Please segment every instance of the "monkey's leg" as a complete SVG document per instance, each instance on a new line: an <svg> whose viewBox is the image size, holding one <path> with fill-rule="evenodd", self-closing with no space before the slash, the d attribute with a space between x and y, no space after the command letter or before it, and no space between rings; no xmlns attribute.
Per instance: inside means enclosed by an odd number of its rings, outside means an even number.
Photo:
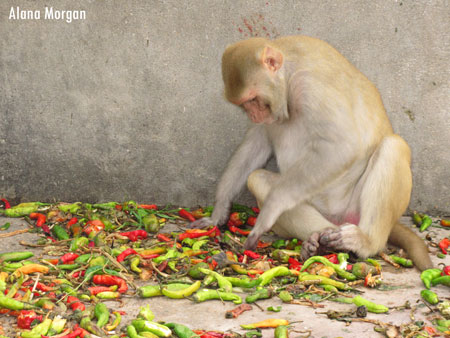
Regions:
<svg viewBox="0 0 450 338"><path fill-rule="evenodd" d="M419 269L432 265L427 250L423 241L411 231L406 230L397 222L408 207L412 185L412 177L410 169L410 149L404 140L395 134L385 138L372 156L365 173L358 184L363 184L359 198L360 212L360 219L359 226L352 224L343 225L334 231L326 231L321 235L320 244L333 247L337 250L349 250L354 252L359 256L363 258L379 253L385 246L392 231L393 241L402 244Z"/></svg>
<svg viewBox="0 0 450 338"><path fill-rule="evenodd" d="M305 259L319 252L319 241L320 233L326 229L331 228L337 228L336 226L324 218L315 208L310 205L305 203L296 206L292 209L282 213L274 225L272 229L278 235L285 238L297 238L303 240L302 251L302 257ZM249 177L247 183L248 188L255 197L258 203L261 208L272 187L281 175L262 169L257 169Z"/></svg>

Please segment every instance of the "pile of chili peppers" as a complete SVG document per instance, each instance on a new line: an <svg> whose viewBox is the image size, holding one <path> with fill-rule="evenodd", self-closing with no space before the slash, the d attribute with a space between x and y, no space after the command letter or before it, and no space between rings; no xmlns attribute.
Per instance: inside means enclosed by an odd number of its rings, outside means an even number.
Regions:
<svg viewBox="0 0 450 338"><path fill-rule="evenodd" d="M112 300L119 301L125 294L146 298L155 297L188 298L197 303L215 299L236 304L236 309L226 314L227 318L234 318L243 312L251 309L251 304L263 299L275 298L280 304L290 303L312 306L325 300L347 303L373 313L384 313L390 311L386 306L369 301L356 292L357 287L380 287L382 283L381 264L375 259L357 260L344 253L312 257L304 262L300 259L301 241L296 239L260 241L255 251L244 250L242 245L255 223L260 210L241 205L233 205L228 222L224 228L213 226L206 229L186 229L186 223L211 215L212 207L192 209L161 207L150 204L140 204L133 201L92 204L84 203L62 203L50 204L34 202L12 206L3 198L0 213L7 217L23 217L30 223L30 231L39 234L37 243L23 243L24 247L42 246L44 258L37 258L32 251L0 253L0 314L16 317L17 329L24 338L46 337L71 338L93 335L104 337L128 336L132 338L149 337L150 333L160 337L175 335L181 338L215 338L238 337L237 333L224 333L212 331L192 330L180 324L155 322L149 308L141 308L138 318L129 323L120 322L124 313L108 306ZM421 295L429 306L435 306L442 315L433 322L437 332L450 332L450 308L429 288L441 285L450 287L450 266L423 271L421 277L425 287ZM278 318L245 325L240 329L257 330L268 327L275 328L275 337L287 337L289 323L284 319ZM428 216L415 214L414 220L424 232L433 222ZM405 267L412 267L411 260L390 254L388 260ZM437 245L446 256L450 240L446 237ZM164 231L168 222L179 225L176 231ZM269 309L275 312L280 311L282 305ZM422 331L434 329L430 326L423 326ZM448 221L442 220L441 225L445 227Z"/></svg>

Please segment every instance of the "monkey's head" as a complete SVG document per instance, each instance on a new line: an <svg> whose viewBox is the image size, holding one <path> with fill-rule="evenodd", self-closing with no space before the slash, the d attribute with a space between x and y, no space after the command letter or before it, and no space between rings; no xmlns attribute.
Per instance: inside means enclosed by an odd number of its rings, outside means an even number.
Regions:
<svg viewBox="0 0 450 338"><path fill-rule="evenodd" d="M252 39L241 41L227 47L222 58L222 74L225 87L225 96L228 101L243 108L248 115L252 122L269 124L275 121L282 121L288 118L286 86L283 66L284 58L283 53L268 40L263 38L252 38Z"/></svg>

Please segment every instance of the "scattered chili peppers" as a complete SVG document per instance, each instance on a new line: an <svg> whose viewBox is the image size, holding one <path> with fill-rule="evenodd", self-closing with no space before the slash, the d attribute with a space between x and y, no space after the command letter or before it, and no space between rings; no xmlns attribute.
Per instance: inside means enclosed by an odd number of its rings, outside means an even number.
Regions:
<svg viewBox="0 0 450 338"><path fill-rule="evenodd" d="M133 230L135 231L124 232L120 233L121 236L128 237L130 241L132 241L134 242L138 240L147 238L148 235L146 231L144 230Z"/></svg>
<svg viewBox="0 0 450 338"><path fill-rule="evenodd" d="M122 293L126 292L128 289L127 282L126 284L125 280L117 276L107 275L94 275L93 278L93 282L96 284L113 286L111 285L116 285L118 286L118 290L121 294Z"/></svg>
<svg viewBox="0 0 450 338"><path fill-rule="evenodd" d="M449 248L450 244L450 240L449 238L445 238L441 240L438 245L444 255L447 255L447 249Z"/></svg>

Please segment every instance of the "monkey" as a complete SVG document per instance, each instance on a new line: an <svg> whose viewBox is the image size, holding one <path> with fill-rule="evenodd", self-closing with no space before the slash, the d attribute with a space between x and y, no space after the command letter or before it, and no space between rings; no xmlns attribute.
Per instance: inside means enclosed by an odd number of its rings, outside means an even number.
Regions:
<svg viewBox="0 0 450 338"><path fill-rule="evenodd" d="M276 39L252 38L237 42L227 47L222 58L222 72L225 99L245 111L251 122L242 142L232 156L217 186L214 209L210 218L204 218L191 223L192 228L224 224L228 216L232 200L246 185L255 196L261 210L256 222L244 245L244 249L254 249L262 235L271 229L282 237L294 237L303 240L301 255L304 259L327 250L352 252L363 259L381 252L388 242L404 248L419 270L433 267L423 240L399 221L409 204L412 186L411 151L405 140L395 133L388 118L380 95L374 84L333 47L320 39L304 36L287 36ZM271 172L263 168L274 155L280 172Z"/></svg>

